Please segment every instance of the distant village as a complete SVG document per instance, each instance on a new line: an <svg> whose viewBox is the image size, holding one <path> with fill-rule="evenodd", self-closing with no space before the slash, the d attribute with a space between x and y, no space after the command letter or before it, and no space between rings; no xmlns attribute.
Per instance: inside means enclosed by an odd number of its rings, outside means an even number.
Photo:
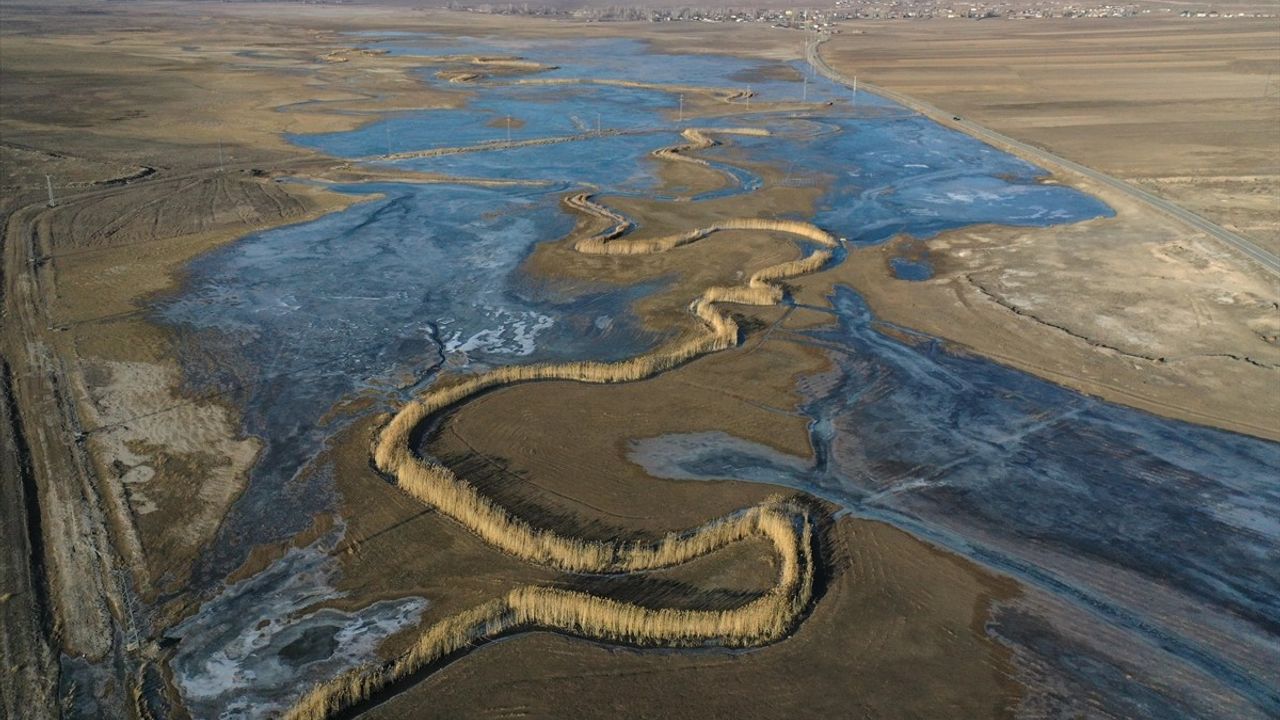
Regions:
<svg viewBox="0 0 1280 720"><path fill-rule="evenodd" d="M681 7L677 8L651 8L622 6L579 8L568 8L530 3L489 3L471 4L450 2L447 7L453 10L489 14L564 17L602 22L615 21L763 23L779 27L840 32L836 25L839 21L949 18L958 19L1097 18L1119 18L1146 15L1177 15L1188 18L1277 17L1275 12L1221 12L1211 9L1182 10L1125 4L1083 4L1045 1L1035 2L944 2L937 0L835 0L834 7L814 9L714 8Z"/></svg>

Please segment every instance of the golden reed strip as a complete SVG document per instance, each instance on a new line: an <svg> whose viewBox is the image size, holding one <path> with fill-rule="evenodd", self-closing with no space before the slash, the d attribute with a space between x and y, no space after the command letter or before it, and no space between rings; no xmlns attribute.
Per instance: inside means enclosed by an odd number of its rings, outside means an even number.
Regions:
<svg viewBox="0 0 1280 720"><path fill-rule="evenodd" d="M474 152L482 152L574 142L609 136L645 134L652 131L645 129L606 129L559 136L552 136L519 140L489 140L470 145L433 148L389 153L363 158L368 161L392 161L429 158ZM684 153L709 147L717 143L706 134L712 133L766 136L770 134L768 130L749 128L704 129L688 128L681 133L690 143L661 148L651 153L655 158L681 161L704 165L710 165L705 160L689 157Z"/></svg>
<svg viewBox="0 0 1280 720"><path fill-rule="evenodd" d="M515 80L514 84L533 85L563 85L586 84L629 88L650 89L671 93L685 93L706 95L723 102L732 103L743 101L755 96L754 91L728 88L712 88L615 79L593 78L531 78Z"/></svg>
<svg viewBox="0 0 1280 720"><path fill-rule="evenodd" d="M623 216L593 201L587 193L565 198L566 205L582 213L607 220L614 226L578 241L574 248L582 253L631 255L664 252L723 230L773 231L795 235L823 246L803 258L759 269L742 286L710 287L691 303L690 310L700 321L700 332L624 361L551 363L498 368L428 392L403 407L382 431L374 451L375 464L411 496L456 521L489 544L516 558L574 573L600 574L647 571L682 564L751 537L769 542L780 559L778 577L770 590L740 607L724 610L654 609L579 592L539 586L521 586L499 598L453 616L427 628L409 650L389 661L357 668L312 689L285 716L294 720L321 720L373 698L380 690L466 647L513 631L544 629L597 639L645 645L691 646L718 643L730 646L760 645L783 638L812 598L814 575L812 520L802 506L776 498L680 533L672 533L652 542L596 542L569 537L534 527L500 507L442 464L416 455L411 448L411 433L437 413L491 388L536 380L565 380L594 383L630 382L648 378L688 360L737 345L738 323L715 306L720 302L769 306L782 300L782 290L773 282L815 271L828 261L840 240L814 225L798 221L738 218L677 234L648 239L623 239L632 224ZM696 132L690 140L699 144L708 138Z"/></svg>
<svg viewBox="0 0 1280 720"><path fill-rule="evenodd" d="M515 84L536 85L567 85L586 84L630 88L652 89L673 93L703 94L727 103L745 102L756 95L753 91L734 88L710 88L699 86L678 85L606 78L525 78L511 81ZM473 71L447 69L437 72L436 76L454 83L471 83L488 79L489 75L480 70L489 67L503 70L533 73L558 69L558 66L529 61L518 57L500 56L491 57L481 56L447 55L428 58L415 58L415 60L435 64L464 64L479 68ZM337 62L347 62L347 54L361 52L353 49L332 52L325 58Z"/></svg>
<svg viewBox="0 0 1280 720"><path fill-rule="evenodd" d="M706 166L710 165L705 159L688 156L686 153L709 148L719 143L710 136L711 133L764 137L772 134L769 130L761 128L702 128L690 127L683 130L681 134L689 142L685 144L664 147L652 152L651 155L656 158L681 161Z"/></svg>

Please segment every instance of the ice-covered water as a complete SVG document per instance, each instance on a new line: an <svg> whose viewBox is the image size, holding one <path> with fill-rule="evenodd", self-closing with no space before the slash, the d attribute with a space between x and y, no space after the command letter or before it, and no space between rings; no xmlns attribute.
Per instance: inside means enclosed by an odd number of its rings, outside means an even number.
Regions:
<svg viewBox="0 0 1280 720"><path fill-rule="evenodd" d="M335 600L344 595L333 587L339 577L338 560L330 554L342 534L341 526L306 547L292 549L257 575L232 585L166 634L179 642L171 667L186 708L195 717L245 718L280 715L312 683L357 664L373 660L379 644L393 634L414 626L428 604L424 598L410 597L374 603L353 613L332 608L312 609L317 603Z"/></svg>
<svg viewBox="0 0 1280 720"><path fill-rule="evenodd" d="M913 281L922 281L933 277L933 270L931 265L927 260L919 259L915 260L903 257L892 257L889 262L896 278Z"/></svg>
<svg viewBox="0 0 1280 720"><path fill-rule="evenodd" d="M754 89L765 98L839 100L810 120L783 113L679 123L674 93L638 87L523 85L501 79L464 90L475 96L464 108L395 114L354 131L293 138L297 142L337 155L356 158L502 139L508 131L490 122L511 114L525 124L511 133L517 139L560 136L596 126L633 131L572 142L407 159L395 167L466 177L526 180L556 184L493 188L375 183L343 188L346 192L384 196L320 220L252 235L193 264L186 292L157 310L159 317L187 334L189 376L194 387L224 389L245 408L246 430L266 441L265 452L204 567L203 584L216 583L256 543L287 537L305 526L308 515L330 500L324 489L295 480L336 427L320 421L337 402L363 392L394 399L396 388L430 375L448 353L465 353L465 361L487 365L563 357L617 358L635 353L654 340L638 330L626 307L646 288L609 289L553 304L541 301L517 267L534 244L565 235L574 220L556 205L565 189L587 187L614 194L652 195L656 183L651 150L677 142L680 126L750 124L775 131L771 138L738 137L709 156L728 169L738 154L788 167L788 176L818 180L828 188L814 220L855 242L874 242L903 231L922 236L977 221L1043 225L1107 214L1104 204L1073 190L1038 183L1039 169L873 96L860 97L856 110L841 88L818 76L804 84L802 67L721 57L656 55L632 41L532 44L506 42L472 45L452 39L398 35L385 44L396 52L430 54L515 52L559 68L533 77L616 79ZM737 183L703 198L753 190L759 179L737 170ZM288 518L272 512L272 503L284 496L300 505ZM421 78L447 89L427 68ZM596 317L608 317L607 331L597 330Z"/></svg>
<svg viewBox="0 0 1280 720"><path fill-rule="evenodd" d="M555 194L472 187L372 184L346 189L382 197L325 218L252 236L194 262L186 291L160 309L160 316L182 334L189 384L201 390L224 390L244 407L244 430L265 440L251 482L220 530L226 541L215 546L202 565L200 584L213 584L242 561L247 541L289 537L333 500L328 490L298 476L342 423L325 418L337 402L364 393L384 408L448 361L454 367L565 359L588 353L609 359L630 356L648 344L647 335L636 328L625 306L645 288L579 293L568 303L547 298L536 285L506 281L533 243L562 235L572 227L572 219L558 211Z"/></svg>
<svg viewBox="0 0 1280 720"><path fill-rule="evenodd" d="M200 615L216 614L227 596L222 580L260 543L284 540L306 527L315 513L333 505L332 479L312 466L327 440L356 416L392 406L430 381L442 365L472 368L566 358L612 359L633 355L660 340L643 331L628 308L658 286L548 285L522 274L519 266L536 244L564 236L575 222L558 201L571 188L651 197L657 189L651 150L677 142L682 126L728 125L769 128L772 138L739 137L706 155L735 178L729 186L693 200L753 191L761 179L733 164L739 156L785 168L787 180L825 187L814 221L857 243L880 242L901 231L922 237L980 221L1041 226L1109 214L1107 206L1071 189L1039 183L1039 169L864 92L853 105L847 91L794 65L697 55L659 55L632 41L554 42L472 41L400 34L368 40L402 55L517 54L559 67L535 77L613 79L755 90L763 100L831 101L813 113L755 113L733 118L678 122L679 91L596 85L536 85L497 80L459 89L434 79L435 66L420 71L422 80L471 98L463 108L397 113L350 132L292 138L296 142L337 156L358 158L503 140L510 115L512 140L558 137L603 129L611 132L566 143L402 159L392 167L464 177L532 181L503 187L369 183L338 188L369 199L321 219L252 235L193 262L184 291L155 307L155 317L179 331L187 381L193 390L219 390L243 409L244 430L264 440L264 451L199 569L195 587L216 599ZM305 583L281 585L276 599L293 615L315 618L316 627L284 627L275 636L296 658L331 645L334 618L312 610ZM179 663L196 688L220 666L211 658L226 647L197 643L194 631L180 631ZM355 658L339 655L304 672L309 679L334 674ZM277 606L243 605L245 616L276 623ZM377 610L385 628L408 616L399 605ZM251 677L240 686L245 694L276 691ZM213 697L197 704L206 715L230 701ZM226 648L253 640L237 630ZM340 404L358 396L372 401L358 406Z"/></svg>
<svg viewBox="0 0 1280 720"><path fill-rule="evenodd" d="M1068 663L1060 642L1022 635L1026 622L995 628L1007 641L1037 648L1041 661L1093 694L1107 711L1123 716L1146 715L1136 700L1145 697L1177 712L1162 717L1267 717L1280 710L1273 672L1280 666L1280 540L1279 444L1157 417L1090 398L981 359L952 353L934 339L898 328L893 335L881 333L861 298L842 288L831 298L837 327L799 334L796 341L824 348L835 363L832 375L807 385L812 458L793 457L721 432L667 435L635 441L631 457L656 476L686 479L737 479L795 487L836 502L855 515L886 521L1094 613L1093 622L1118 627L1128 643L1147 647L1159 660L1143 667L1115 660L1115 645L1076 650L1076 660Z"/></svg>

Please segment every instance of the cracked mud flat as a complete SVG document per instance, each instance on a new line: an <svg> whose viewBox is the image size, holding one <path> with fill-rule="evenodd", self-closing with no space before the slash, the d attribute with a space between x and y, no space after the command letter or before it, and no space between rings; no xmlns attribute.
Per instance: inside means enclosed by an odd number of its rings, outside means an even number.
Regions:
<svg viewBox="0 0 1280 720"><path fill-rule="evenodd" d="M1032 691L1022 710L1057 715L1080 711L1081 696L1093 697L1106 713L1121 716L1268 717L1280 710L1273 669L1280 665L1280 573L1274 560L1280 553L1280 499L1272 474L1280 464L1280 444L1165 419L1101 402L984 360L955 354L930 337L877 324L857 294L841 288L832 298L838 328L795 333L794 340L826 349L837 370L804 382L814 458L795 457L722 433L668 435L634 441L630 457L653 475L677 479L737 479L786 485L835 501L854 516L883 520L1025 583L1029 593L998 611L989 631L1011 646Z"/></svg>

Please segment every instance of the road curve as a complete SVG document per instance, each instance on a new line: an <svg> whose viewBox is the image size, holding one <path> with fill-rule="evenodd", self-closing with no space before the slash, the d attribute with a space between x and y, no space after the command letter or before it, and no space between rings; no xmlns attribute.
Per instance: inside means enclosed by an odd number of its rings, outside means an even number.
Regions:
<svg viewBox="0 0 1280 720"><path fill-rule="evenodd" d="M1193 227L1221 241L1274 275L1280 276L1280 257L1246 238L1208 220L1176 204L1129 183L961 118L921 100L862 81L858 86L907 107L943 124L957 128L979 139L1013 150L1037 162L1056 165L1112 188L1180 220ZM841 85L852 86L852 82L828 65L821 57L818 47L829 38L824 37L806 42L806 60L819 73Z"/></svg>

